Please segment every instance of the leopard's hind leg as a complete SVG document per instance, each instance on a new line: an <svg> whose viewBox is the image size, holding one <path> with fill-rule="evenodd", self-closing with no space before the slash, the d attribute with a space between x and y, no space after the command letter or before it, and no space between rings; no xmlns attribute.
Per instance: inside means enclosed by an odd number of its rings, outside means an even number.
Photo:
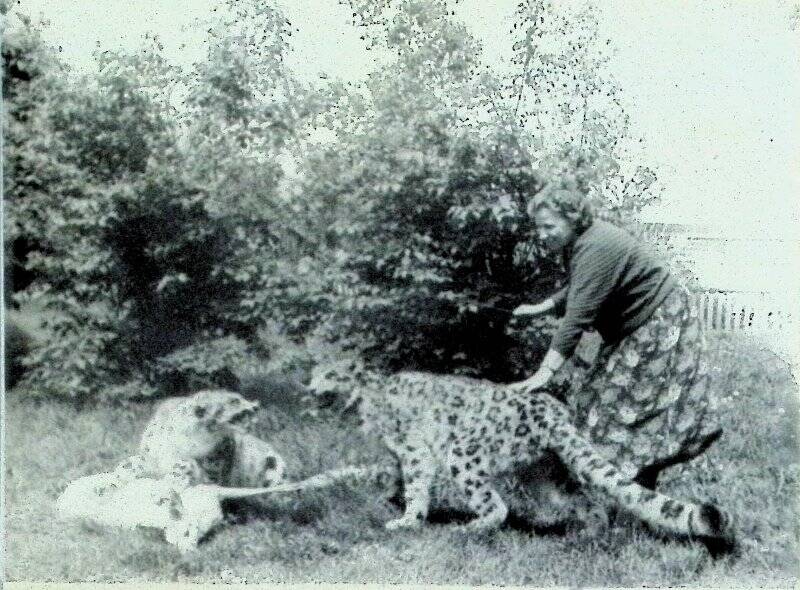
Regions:
<svg viewBox="0 0 800 590"><path fill-rule="evenodd" d="M423 441L407 440L386 440L386 444L399 460L402 474L405 503L405 510L402 516L386 523L385 528L392 530L403 528L418 528L424 523L427 517L430 503L430 490L436 470L436 463L430 449Z"/></svg>
<svg viewBox="0 0 800 590"><path fill-rule="evenodd" d="M483 530L496 528L504 522L508 515L508 508L497 491L492 485L489 475L485 470L489 466L481 464L489 455L480 448L480 443L471 441L464 445L453 444L448 455L447 468L453 480L464 495L466 501L470 509L475 512L476 517L467 524L467 528L474 530Z"/></svg>

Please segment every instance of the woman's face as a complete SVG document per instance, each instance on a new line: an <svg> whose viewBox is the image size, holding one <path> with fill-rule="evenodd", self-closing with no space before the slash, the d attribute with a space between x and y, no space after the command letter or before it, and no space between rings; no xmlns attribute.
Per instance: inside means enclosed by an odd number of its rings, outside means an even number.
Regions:
<svg viewBox="0 0 800 590"><path fill-rule="evenodd" d="M534 222L538 239L549 249L555 252L561 252L565 247L571 243L574 237L574 229L571 223L566 219L560 215L548 209L539 209L534 214Z"/></svg>

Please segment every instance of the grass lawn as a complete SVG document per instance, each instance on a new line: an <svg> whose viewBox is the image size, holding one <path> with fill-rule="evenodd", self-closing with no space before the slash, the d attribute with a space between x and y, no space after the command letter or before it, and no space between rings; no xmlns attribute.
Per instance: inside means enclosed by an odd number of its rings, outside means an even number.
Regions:
<svg viewBox="0 0 800 590"><path fill-rule="evenodd" d="M131 408L103 407L80 411L63 404L22 399L9 392L6 403L6 580L22 581L344 582L591 586L796 586L799 566L798 483L800 476L798 393L785 362L750 345L721 337L714 340L712 361L725 435L710 451L708 464L665 482L664 490L680 498L712 499L738 516L741 533L749 539L738 557L712 561L701 546L657 539L627 518L591 535L572 529L561 535L535 536L507 528L490 535L467 535L445 525L432 525L418 532L386 533L381 524L397 514L378 489L354 484L293 495L283 502L261 501L257 517L223 528L191 555L182 556L152 531L125 532L55 519L53 501L68 482L80 476L109 469L135 449L137 437L151 411L149 405ZM332 422L291 419L285 410L277 409L263 419L263 433L287 459L292 480L327 468L370 462L382 452L351 429Z"/></svg>

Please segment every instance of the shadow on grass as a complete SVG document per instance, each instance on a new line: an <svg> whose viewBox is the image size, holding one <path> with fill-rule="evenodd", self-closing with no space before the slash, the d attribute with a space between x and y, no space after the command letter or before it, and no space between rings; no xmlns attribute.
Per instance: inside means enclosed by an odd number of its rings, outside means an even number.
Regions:
<svg viewBox="0 0 800 590"><path fill-rule="evenodd" d="M565 522L549 524L539 524L522 514L510 511L501 528L532 536L562 537L566 535L571 523ZM428 522L435 525L466 524L475 517L471 512L454 509L438 509L431 511L428 517Z"/></svg>
<svg viewBox="0 0 800 590"><path fill-rule="evenodd" d="M305 496L294 495L267 500L249 499L227 500L222 503L228 525L244 525L257 522L268 522L290 527L325 529L326 522L334 510L331 499L314 494ZM511 510L502 528L531 536L564 537L573 524L567 520L548 524L537 523L520 512ZM440 527L466 524L474 518L474 514L467 510L449 507L435 507L430 510L427 521L429 525ZM405 503L400 495L386 499L385 504L398 512L402 512ZM372 526L376 527L376 533L383 534L382 522L378 519L369 519Z"/></svg>

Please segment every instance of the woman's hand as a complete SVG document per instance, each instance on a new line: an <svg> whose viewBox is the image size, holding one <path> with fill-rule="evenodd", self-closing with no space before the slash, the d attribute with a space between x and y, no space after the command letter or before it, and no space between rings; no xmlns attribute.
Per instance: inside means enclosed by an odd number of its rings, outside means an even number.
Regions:
<svg viewBox="0 0 800 590"><path fill-rule="evenodd" d="M524 304L519 306L513 310L512 315L516 317L527 316L535 316L544 314L550 311L554 308L554 302L549 298L537 304Z"/></svg>
<svg viewBox="0 0 800 590"><path fill-rule="evenodd" d="M553 374L553 371L545 367L541 367L532 376L525 380L511 385L514 390L524 393L528 393L545 387L549 381Z"/></svg>
<svg viewBox="0 0 800 590"><path fill-rule="evenodd" d="M525 393L544 388L547 384L555 372L558 371L565 361L564 357L557 351L553 349L549 349L537 371L530 377L523 381L511 385L513 390Z"/></svg>

